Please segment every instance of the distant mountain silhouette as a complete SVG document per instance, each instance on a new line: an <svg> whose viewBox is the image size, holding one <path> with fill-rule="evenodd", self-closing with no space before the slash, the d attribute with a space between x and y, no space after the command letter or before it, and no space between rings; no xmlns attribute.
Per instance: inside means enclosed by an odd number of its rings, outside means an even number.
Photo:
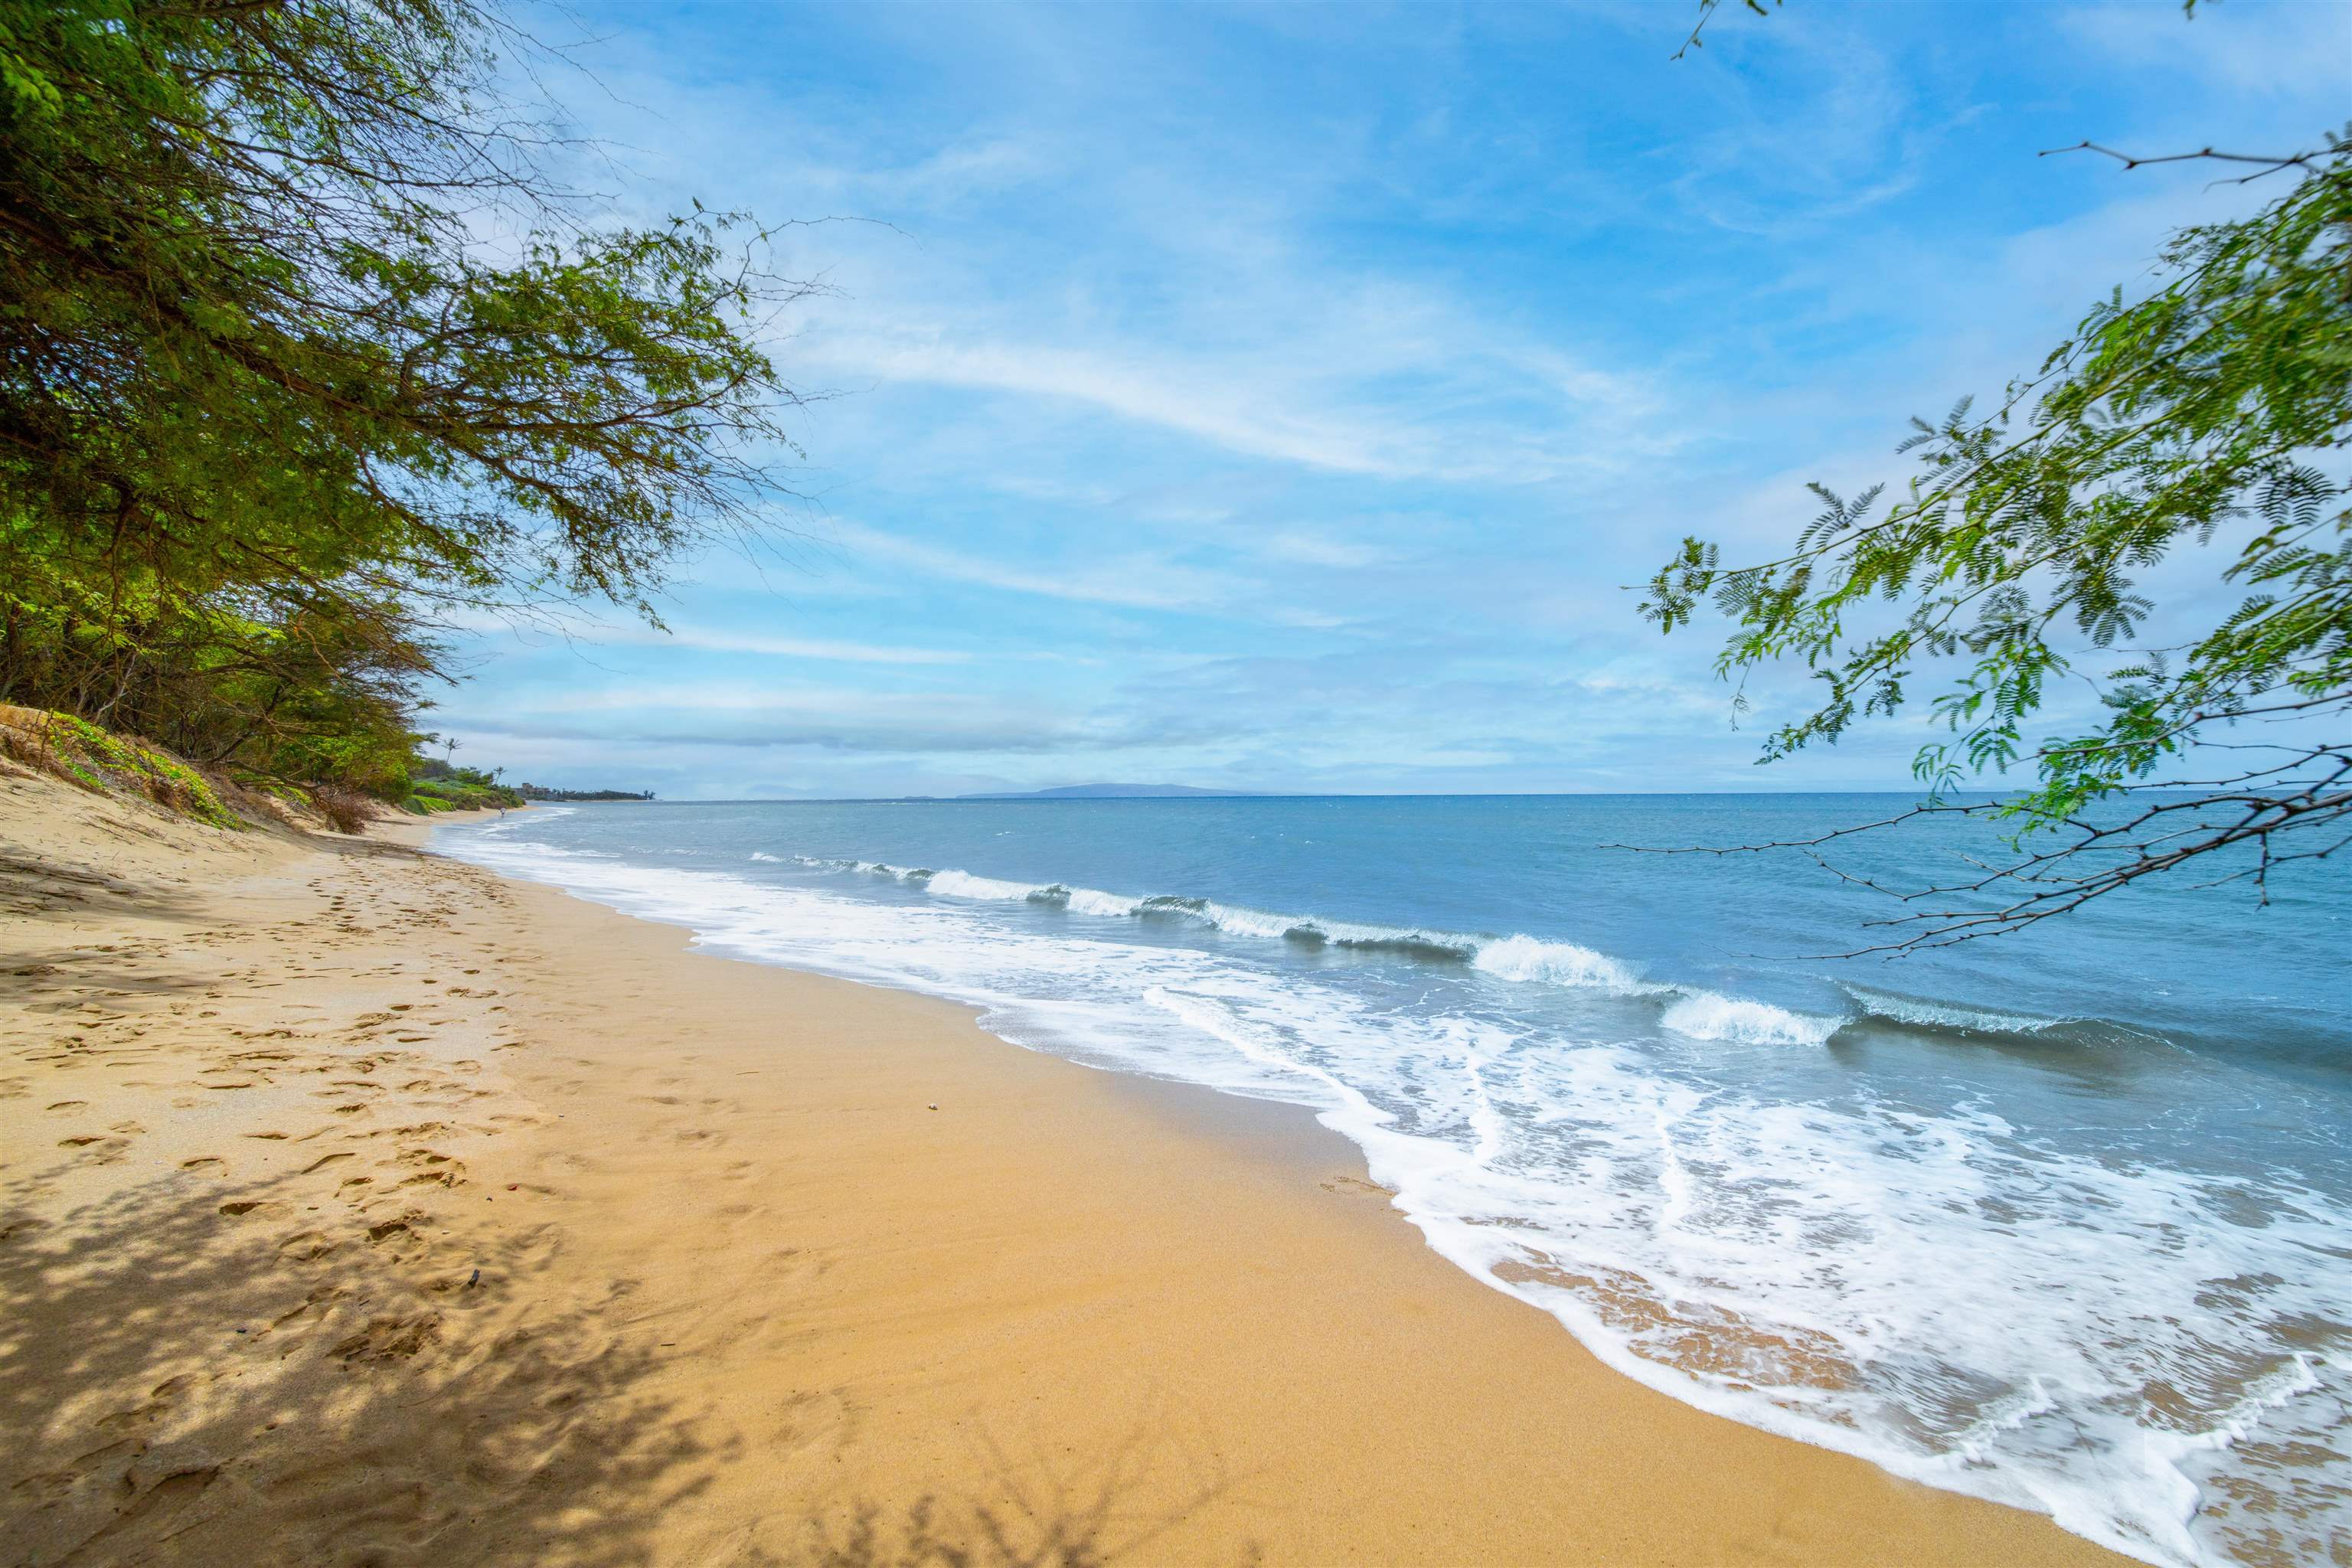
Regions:
<svg viewBox="0 0 2352 1568"><path fill-rule="evenodd" d="M1048 800L1056 799L1200 797L1244 797L1260 792L1200 788L1171 784L1100 783L1057 787L1026 792L995 792L964 795L954 798L965 800Z"/></svg>

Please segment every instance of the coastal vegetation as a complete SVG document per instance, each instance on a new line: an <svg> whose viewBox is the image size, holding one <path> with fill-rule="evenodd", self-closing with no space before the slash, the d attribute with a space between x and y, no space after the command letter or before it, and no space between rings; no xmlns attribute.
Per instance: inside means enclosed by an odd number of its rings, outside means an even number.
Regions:
<svg viewBox="0 0 2352 1568"><path fill-rule="evenodd" d="M793 398L757 342L767 313L796 291L763 269L766 235L746 217L702 210L630 226L591 205L562 173L585 155L516 94L536 46L470 0L292 0L261 5L170 5L139 0L0 0L0 700L149 739L200 768L256 786L313 785L430 809L498 786L418 768L418 718L432 683L451 672L444 635L457 616L517 616L585 596L655 620L650 598L681 553L732 535L776 479L768 455L789 450L776 416Z"/></svg>
<svg viewBox="0 0 2352 1568"><path fill-rule="evenodd" d="M102 728L68 712L0 704L0 773L9 762L37 773L54 774L97 795L130 795L208 826L234 830L274 821L329 826L353 833L382 815L386 802L343 785L320 782L300 784L250 775L240 781L219 770L202 770L151 742ZM495 773L453 766L442 760L421 756L414 762L415 775L408 794L394 805L411 815L426 816L451 811L512 808L561 793L567 798L642 798L635 795L572 794L505 785Z"/></svg>
<svg viewBox="0 0 2352 1568"><path fill-rule="evenodd" d="M520 790L499 783L499 773L453 765L446 760L424 757L414 764L412 794L403 805L419 816L441 811L516 807L525 804L527 797Z"/></svg>
<svg viewBox="0 0 2352 1568"><path fill-rule="evenodd" d="M2262 155L2212 150L2139 159L2088 144L2062 151L2142 164L2199 160L2240 184L2277 182L2286 188L2250 216L2183 229L2162 249L2160 282L2137 299L2118 289L1988 411L1966 398L1902 443L1922 470L1885 506L1883 485L1846 497L1813 485L1822 510L1782 556L1751 565L1725 564L1717 544L1693 536L1653 580L1643 614L1671 633L1709 605L1733 624L1716 668L1743 685L1750 674L1790 659L1821 684L1810 710L1769 731L1759 761L1770 763L1906 708L1921 679L1950 678L1929 703L1942 734L1917 750L1913 770L1929 795L1916 809L1791 845L1738 845L1822 854L1832 842L1933 814L1979 815L2004 824L2017 856L1941 886L1888 887L1841 871L1900 900L1885 946L1932 945L2020 929L2145 879L2192 865L2261 890L2282 868L2344 849L2352 828L2352 475L2342 458L2352 432L2352 135L2337 133L2310 151ZM2141 576L2190 545L2220 552L2180 598L2230 603L2202 625L2193 605L2164 617ZM2096 688L2105 716L2073 733L2028 734L2054 682L2072 678ZM2014 769L2031 773L2032 785L1987 803L1955 799L1962 785ZM2161 643L2137 637L2151 620L2170 629Z"/></svg>
<svg viewBox="0 0 2352 1568"><path fill-rule="evenodd" d="M39 771L58 774L86 789L103 794L126 789L176 812L215 826L233 827L242 825L212 782L180 760L152 745L109 731L69 714L44 712L0 703L0 755Z"/></svg>

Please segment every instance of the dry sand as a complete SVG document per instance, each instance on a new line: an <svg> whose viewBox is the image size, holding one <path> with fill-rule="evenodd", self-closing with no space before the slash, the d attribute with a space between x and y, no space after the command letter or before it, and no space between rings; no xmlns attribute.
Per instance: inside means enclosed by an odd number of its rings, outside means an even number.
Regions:
<svg viewBox="0 0 2352 1568"><path fill-rule="evenodd" d="M0 1563L1091 1564L1104 1563L2055 1563L2116 1560L2034 1516L1897 1481L1866 1465L1704 1415L1608 1372L1548 1317L1475 1283L1432 1253L1369 1183L1351 1148L1299 1113L1100 1074L998 1042L947 1004L687 952L685 936L383 841L221 834L41 779L4 777L0 801Z"/></svg>

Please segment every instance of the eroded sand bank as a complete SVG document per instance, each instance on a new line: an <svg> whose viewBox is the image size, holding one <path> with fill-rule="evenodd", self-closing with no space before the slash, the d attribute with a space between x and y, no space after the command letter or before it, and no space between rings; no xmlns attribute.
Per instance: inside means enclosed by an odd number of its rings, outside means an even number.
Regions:
<svg viewBox="0 0 2352 1568"><path fill-rule="evenodd" d="M0 1562L19 1563L2043 1563L2118 1561L2034 1516L1897 1481L1866 1465L1702 1415L1609 1373L1548 1317L1472 1281L1421 1245L1344 1143L1299 1113L1112 1077L1003 1045L944 1003L687 952L685 936L378 839L310 842L215 832L41 779L0 779Z"/></svg>

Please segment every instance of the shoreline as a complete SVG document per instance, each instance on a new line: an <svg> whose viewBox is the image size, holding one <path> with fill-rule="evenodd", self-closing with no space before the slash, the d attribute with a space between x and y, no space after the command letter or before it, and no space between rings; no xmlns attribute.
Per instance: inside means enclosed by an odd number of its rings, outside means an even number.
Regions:
<svg viewBox="0 0 2352 1568"><path fill-rule="evenodd" d="M688 950L692 934L396 844L457 817L396 824L366 840L290 842L199 829L38 781L0 780L0 837L46 879L11 903L35 955L0 981L10 1149L0 1226L8 1428L30 1435L0 1514L7 1560L242 1561L370 1553L382 1562L2125 1562L2039 1516L1898 1479L1864 1462L1706 1415L1606 1368L1548 1314L1478 1282L1434 1252L1366 1178L1360 1153L1307 1110L1082 1067L998 1039L951 1002Z"/></svg>

